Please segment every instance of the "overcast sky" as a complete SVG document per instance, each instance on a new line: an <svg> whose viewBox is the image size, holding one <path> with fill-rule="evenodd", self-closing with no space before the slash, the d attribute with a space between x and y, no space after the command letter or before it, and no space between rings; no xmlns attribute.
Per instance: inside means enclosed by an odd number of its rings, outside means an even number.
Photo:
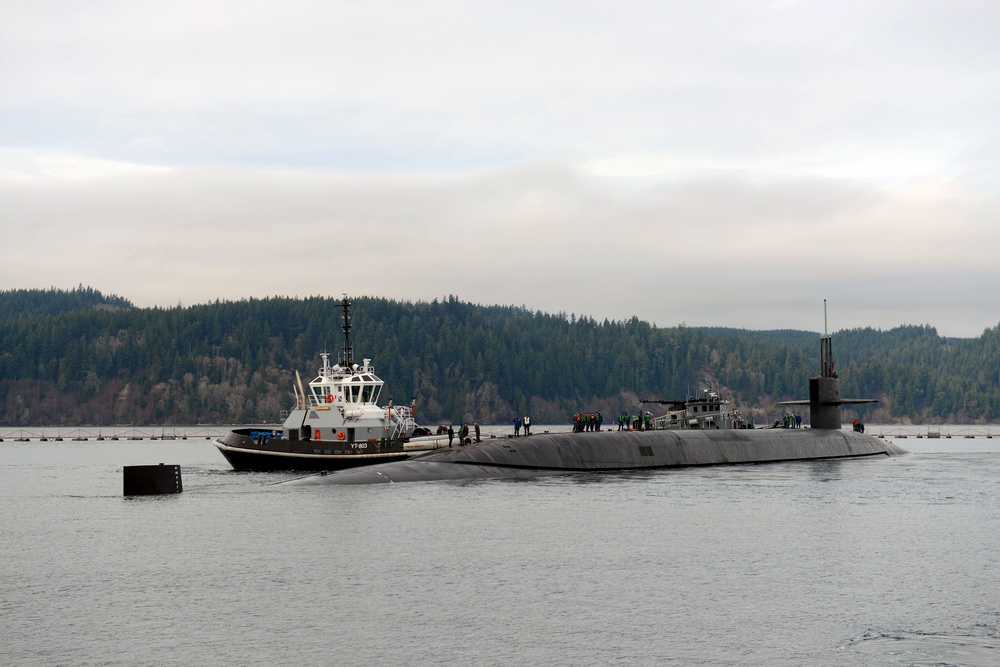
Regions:
<svg viewBox="0 0 1000 667"><path fill-rule="evenodd" d="M944 336L975 337L1000 320L1000 3L963 1L703 2L504 2L174 0L170 2L6 0L0 11L0 289L90 286L146 306L170 306L246 297L371 295L417 302L454 295L465 301L654 323L822 330L822 299L830 301L830 330L931 323Z"/></svg>

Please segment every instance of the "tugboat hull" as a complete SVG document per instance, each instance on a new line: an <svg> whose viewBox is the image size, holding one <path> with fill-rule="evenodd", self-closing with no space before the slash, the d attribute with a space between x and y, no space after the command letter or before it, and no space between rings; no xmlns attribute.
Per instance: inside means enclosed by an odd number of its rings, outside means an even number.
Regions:
<svg viewBox="0 0 1000 667"><path fill-rule="evenodd" d="M289 441L263 435L265 432L248 429L237 429L216 440L215 445L235 470L244 471L333 471L407 459L410 455L400 443L383 447L378 443L346 443L319 441Z"/></svg>
<svg viewBox="0 0 1000 667"><path fill-rule="evenodd" d="M312 472L341 470L380 463L405 460L410 454L382 455L375 460L361 456L313 455L299 455L270 452L243 450L219 447L220 451L236 471L268 472L275 471L299 471Z"/></svg>

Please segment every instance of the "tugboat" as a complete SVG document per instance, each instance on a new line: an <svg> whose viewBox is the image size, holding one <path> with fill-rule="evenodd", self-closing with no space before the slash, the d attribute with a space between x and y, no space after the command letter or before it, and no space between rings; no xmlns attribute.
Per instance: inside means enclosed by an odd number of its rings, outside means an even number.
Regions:
<svg viewBox="0 0 1000 667"><path fill-rule="evenodd" d="M321 353L322 363L317 376L304 387L296 370L295 405L279 429L262 426L237 428L213 443L237 471L275 471L280 470L329 471L406 459L414 452L436 449L448 445L448 435L430 435L427 430L417 425L414 418L414 405L380 407L378 402L384 383L374 372L370 358L355 364L350 338L350 303L345 296L341 302L345 343L340 363L330 366L328 352Z"/></svg>
<svg viewBox="0 0 1000 667"><path fill-rule="evenodd" d="M753 428L743 418L741 412L733 408L730 400L706 389L700 397L693 397L683 400L640 399L641 404L651 403L669 406L666 414L650 418L649 430L675 430L734 429Z"/></svg>

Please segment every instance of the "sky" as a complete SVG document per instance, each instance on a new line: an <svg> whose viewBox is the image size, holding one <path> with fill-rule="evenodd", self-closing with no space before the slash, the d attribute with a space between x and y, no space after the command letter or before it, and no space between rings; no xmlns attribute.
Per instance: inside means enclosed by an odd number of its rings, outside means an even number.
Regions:
<svg viewBox="0 0 1000 667"><path fill-rule="evenodd" d="M977 337L1000 321L1000 2L911 0L631 2L300 0L4 1L0 15L0 289L90 286L150 308L269 296L376 296L412 302L446 298L612 320L634 317L657 324L822 331L824 300L829 301L829 330L930 324L944 337Z"/></svg>

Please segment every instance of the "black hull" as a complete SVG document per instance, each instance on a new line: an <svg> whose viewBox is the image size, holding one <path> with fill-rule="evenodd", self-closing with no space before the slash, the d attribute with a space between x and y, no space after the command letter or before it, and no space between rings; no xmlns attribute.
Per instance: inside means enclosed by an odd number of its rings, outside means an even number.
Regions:
<svg viewBox="0 0 1000 667"><path fill-rule="evenodd" d="M382 448L375 453L368 453L364 450L352 448L351 444L316 441L292 442L274 439L261 443L251 438L249 429L236 429L217 441L215 445L235 470L259 472L290 471L318 472L343 470L376 464L407 460L412 454L403 450L402 441ZM322 453L327 448L348 453ZM319 448L320 452L310 451Z"/></svg>
<svg viewBox="0 0 1000 667"><path fill-rule="evenodd" d="M508 440L492 441L460 449L428 453L410 460L320 477L308 477L286 483L298 485L321 484L362 484L422 481L529 477L564 473L660 469L716 465L750 464L895 455L906 453L901 448L868 435L849 431L810 429L609 432L540 435Z"/></svg>
<svg viewBox="0 0 1000 667"><path fill-rule="evenodd" d="M259 472L286 471L298 471L313 472L345 470L362 466L405 460L411 456L407 453L395 455L390 457L370 458L334 456L333 455L295 456L257 452L227 450L219 449L235 470Z"/></svg>

